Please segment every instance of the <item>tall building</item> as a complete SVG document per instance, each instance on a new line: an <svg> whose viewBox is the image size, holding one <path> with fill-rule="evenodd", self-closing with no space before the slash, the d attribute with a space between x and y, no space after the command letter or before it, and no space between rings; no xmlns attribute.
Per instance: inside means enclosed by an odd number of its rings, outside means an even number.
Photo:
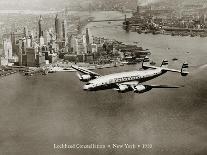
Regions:
<svg viewBox="0 0 207 155"><path fill-rule="evenodd" d="M138 4L137 6L137 12L139 15L140 12L140 8Z"/></svg>
<svg viewBox="0 0 207 155"><path fill-rule="evenodd" d="M12 43L10 39L4 39L3 42L3 48L4 46L3 54L5 58L9 60L10 59L12 59Z"/></svg>
<svg viewBox="0 0 207 155"><path fill-rule="evenodd" d="M41 47L45 44L43 36L41 36L40 39L40 47Z"/></svg>
<svg viewBox="0 0 207 155"><path fill-rule="evenodd" d="M36 65L36 55L35 48L26 48L26 52L27 62L27 66L30 67L36 67L37 63Z"/></svg>
<svg viewBox="0 0 207 155"><path fill-rule="evenodd" d="M14 32L12 32L11 35L12 46L14 47L16 44L16 38Z"/></svg>
<svg viewBox="0 0 207 155"><path fill-rule="evenodd" d="M65 19L62 23L63 35L63 41L65 42L65 46L66 46L68 41L67 34L68 33L67 28L67 21Z"/></svg>
<svg viewBox="0 0 207 155"><path fill-rule="evenodd" d="M92 53L97 53L98 49L98 48L97 44L91 44L91 49Z"/></svg>
<svg viewBox="0 0 207 155"><path fill-rule="evenodd" d="M22 66L24 66L22 65L26 66L26 42L24 38L20 39L19 40L19 47L18 51L19 65Z"/></svg>
<svg viewBox="0 0 207 155"><path fill-rule="evenodd" d="M28 31L27 27L24 27L23 32L23 34L25 38L28 37Z"/></svg>
<svg viewBox="0 0 207 155"><path fill-rule="evenodd" d="M61 40L62 42L62 35L63 37L62 32L62 23L58 16L59 15L56 15L55 22L55 30L56 36L56 40L60 42Z"/></svg>
<svg viewBox="0 0 207 155"><path fill-rule="evenodd" d="M27 47L32 47L32 41L33 41L31 36L28 36L27 41Z"/></svg>
<svg viewBox="0 0 207 155"><path fill-rule="evenodd" d="M88 28L86 28L86 41L87 47L90 43L89 34Z"/></svg>
<svg viewBox="0 0 207 155"><path fill-rule="evenodd" d="M86 40L86 36L84 35L77 35L79 36L74 36L72 40L72 45L73 51L75 54L80 55L87 54L87 49Z"/></svg>
<svg viewBox="0 0 207 155"><path fill-rule="evenodd" d="M42 26L42 22L43 22L42 16L40 16L38 23L38 31L39 39L42 35L43 36Z"/></svg>
<svg viewBox="0 0 207 155"><path fill-rule="evenodd" d="M46 31L46 40L45 41L47 45L51 42L52 39L49 31Z"/></svg>

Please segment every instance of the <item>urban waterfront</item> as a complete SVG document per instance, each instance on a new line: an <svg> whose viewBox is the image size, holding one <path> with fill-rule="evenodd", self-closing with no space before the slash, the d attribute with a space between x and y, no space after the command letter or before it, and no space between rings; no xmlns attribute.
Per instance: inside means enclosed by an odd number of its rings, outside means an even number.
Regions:
<svg viewBox="0 0 207 155"><path fill-rule="evenodd" d="M99 23L90 23L86 26L89 28L91 35L113 39L129 44L136 44L133 42L138 42L137 45L142 47L145 49L150 49L151 53L152 53L151 58L156 62L162 63L161 62L164 57L170 61L175 57L179 60L175 62L170 62L170 65L176 65L176 64L180 65L183 61L187 61L190 66L197 66L201 65L206 64L206 60L207 54L206 50L207 48L207 38L193 37L187 36L183 37L179 36L161 35L143 34L139 34L135 32L129 32L123 31L122 24L119 22L113 22L109 24L108 22L103 22ZM124 14L117 12L101 12L100 15L94 12L95 19L99 20L104 19L109 19L124 18ZM126 15L129 16L131 15ZM179 67L181 66L176 66Z"/></svg>
<svg viewBox="0 0 207 155"><path fill-rule="evenodd" d="M82 90L82 85L79 81L74 73L70 73L60 72L43 76L36 75L29 77L16 74L5 77L1 77L0 82L1 87L0 92L1 96L0 121L1 122L0 135L1 142L0 151L9 154L72 154L135 154L172 154L206 154L206 132L207 128L206 121L206 104L207 98L205 93L207 90L206 83L207 69L205 65L207 60L207 38L174 37L162 35L140 34L133 32L128 33L123 30L121 22L104 23L89 23L87 26L91 35L113 39L132 44L136 42L142 47L150 49L151 53L151 57L159 66L163 58L168 58L171 67L180 68L183 61L188 61L190 68L190 75L184 78L176 74L169 73L150 82L160 84L166 84L185 85L185 87L178 89L153 90L144 94L136 94L131 92L123 94L118 93L113 90L94 92L86 92ZM91 144L93 143L106 145L111 144L153 144L153 149L128 150L126 149L82 150L67 150L69 149L54 150L53 145L56 144ZM107 74L127 70L140 68L140 64L136 65L105 69L98 71L102 74ZM119 17L121 13L113 12L95 12L97 18L114 17ZM171 61L175 56L179 61Z"/></svg>

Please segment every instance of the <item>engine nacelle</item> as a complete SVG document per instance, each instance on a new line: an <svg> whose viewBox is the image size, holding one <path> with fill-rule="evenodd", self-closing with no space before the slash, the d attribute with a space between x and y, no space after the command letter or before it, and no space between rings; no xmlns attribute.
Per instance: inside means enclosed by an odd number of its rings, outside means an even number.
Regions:
<svg viewBox="0 0 207 155"><path fill-rule="evenodd" d="M127 85L119 85L118 91L121 92L125 92L130 89L129 88Z"/></svg>
<svg viewBox="0 0 207 155"><path fill-rule="evenodd" d="M137 85L136 87L135 85L134 92L137 93L142 93L148 91L149 91L146 86L142 85Z"/></svg>
<svg viewBox="0 0 207 155"><path fill-rule="evenodd" d="M92 79L93 78L89 75L83 75L81 76L80 77L81 82L82 81L86 81L86 82Z"/></svg>

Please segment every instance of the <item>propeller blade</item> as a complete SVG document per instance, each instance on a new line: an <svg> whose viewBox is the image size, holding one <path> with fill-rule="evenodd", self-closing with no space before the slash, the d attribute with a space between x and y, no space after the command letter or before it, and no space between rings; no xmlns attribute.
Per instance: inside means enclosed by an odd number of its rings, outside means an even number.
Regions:
<svg viewBox="0 0 207 155"><path fill-rule="evenodd" d="M77 72L76 73L77 77L80 79L82 79L81 75Z"/></svg>

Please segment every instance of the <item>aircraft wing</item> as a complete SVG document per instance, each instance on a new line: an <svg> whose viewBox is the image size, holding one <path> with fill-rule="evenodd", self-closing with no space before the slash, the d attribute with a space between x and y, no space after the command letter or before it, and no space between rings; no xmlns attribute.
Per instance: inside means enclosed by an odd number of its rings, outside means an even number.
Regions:
<svg viewBox="0 0 207 155"><path fill-rule="evenodd" d="M156 69L160 68L160 67L148 65L143 66L146 68Z"/></svg>
<svg viewBox="0 0 207 155"><path fill-rule="evenodd" d="M116 90L119 92L123 92L132 91L132 90L136 93L143 93L151 90L155 88L179 88L184 86L179 86L163 85L153 85L139 84L139 82L135 81L131 81L133 82L126 82L117 84L117 88L113 89Z"/></svg>
<svg viewBox="0 0 207 155"><path fill-rule="evenodd" d="M166 85L144 85L144 86L152 88L180 88L185 86L180 86Z"/></svg>
<svg viewBox="0 0 207 155"><path fill-rule="evenodd" d="M168 68L158 67L156 66L146 65L144 66L145 68L158 69L159 68L165 71L175 72L180 73L181 73L181 70L172 69Z"/></svg>
<svg viewBox="0 0 207 155"><path fill-rule="evenodd" d="M76 70L84 74L85 74L93 76L101 76L101 75L97 73L87 69L83 67L75 66L77 65L72 65L71 67Z"/></svg>
<svg viewBox="0 0 207 155"><path fill-rule="evenodd" d="M142 85L145 86L147 88L152 88L150 89L155 88L180 88L185 86L181 86L167 85L150 85L144 84ZM125 85L131 88L133 88L139 85L141 85L143 84L138 84L140 83L137 81L132 81L130 82L126 82L118 84L121 85Z"/></svg>
<svg viewBox="0 0 207 155"><path fill-rule="evenodd" d="M179 88L184 86L177 86L163 85L138 85L133 87L132 87L135 93L143 93L151 90L155 88Z"/></svg>

